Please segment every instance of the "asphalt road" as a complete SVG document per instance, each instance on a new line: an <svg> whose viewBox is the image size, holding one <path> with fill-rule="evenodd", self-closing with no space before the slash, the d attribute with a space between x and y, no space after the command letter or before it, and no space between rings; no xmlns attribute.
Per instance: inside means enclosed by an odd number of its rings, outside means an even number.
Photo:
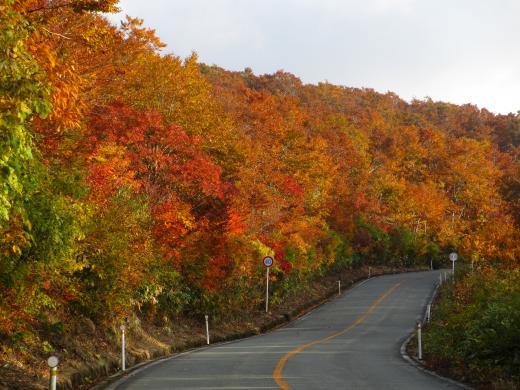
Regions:
<svg viewBox="0 0 520 390"><path fill-rule="evenodd" d="M412 330L417 319L421 318L424 307L440 274L431 272L391 275L373 278L356 287L287 326L266 334L247 339L209 347L173 358L147 368L111 388L120 390L223 389L362 389L407 390L456 389L456 386L422 372L404 361L399 352L402 342Z"/></svg>

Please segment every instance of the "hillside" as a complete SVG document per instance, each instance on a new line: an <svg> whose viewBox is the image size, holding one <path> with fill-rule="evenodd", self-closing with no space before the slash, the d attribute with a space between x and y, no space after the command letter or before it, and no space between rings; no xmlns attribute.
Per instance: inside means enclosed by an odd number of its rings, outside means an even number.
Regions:
<svg viewBox="0 0 520 390"><path fill-rule="evenodd" d="M454 249L478 271L518 269L520 254L520 164L520 115L497 115L471 105L460 106L428 100L404 101L394 94L327 84L308 85L284 70L271 75L255 75L250 68L238 73L199 63L195 54L185 60L166 53L159 38L139 20L130 18L119 27L112 26L98 11L112 11L116 1L7 1L0 5L1 30L0 165L0 354L2 362L22 369L34 363L35 355L23 351L38 349L41 356L68 348L50 343L53 332L62 335L89 321L102 329L112 329L129 318L139 318L142 322L161 323L173 318L196 319L207 313L231 317L258 310L264 299L262 256L274 255L272 302L276 303L319 276L363 266L409 267L446 263L446 253Z"/></svg>

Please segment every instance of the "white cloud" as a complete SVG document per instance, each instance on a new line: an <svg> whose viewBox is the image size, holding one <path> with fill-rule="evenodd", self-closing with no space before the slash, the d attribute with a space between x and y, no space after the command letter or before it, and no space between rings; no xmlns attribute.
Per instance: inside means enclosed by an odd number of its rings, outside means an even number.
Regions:
<svg viewBox="0 0 520 390"><path fill-rule="evenodd" d="M144 18L147 25L157 29L158 34L176 55L187 56L193 50L198 52L202 61L236 70L249 66L257 73L273 72L280 69L292 72L307 82L328 81L349 86L367 86L383 92L391 90L406 98L429 96L436 99L460 103L470 102L497 112L516 112L520 107L520 52L517 47L520 40L520 25L516 20L520 7L518 0L438 0L434 1L404 0L183 0L122 0L120 5L127 14Z"/></svg>

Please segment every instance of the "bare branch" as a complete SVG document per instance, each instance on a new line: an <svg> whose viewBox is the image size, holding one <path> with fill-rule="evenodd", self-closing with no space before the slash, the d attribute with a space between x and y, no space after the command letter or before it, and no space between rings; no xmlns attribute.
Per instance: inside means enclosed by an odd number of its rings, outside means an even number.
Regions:
<svg viewBox="0 0 520 390"><path fill-rule="evenodd" d="M44 30L49 33L55 35L56 35L62 38L70 40L73 38L69 37L68 37L59 33L54 32L47 29L48 28L43 27L43 31Z"/></svg>

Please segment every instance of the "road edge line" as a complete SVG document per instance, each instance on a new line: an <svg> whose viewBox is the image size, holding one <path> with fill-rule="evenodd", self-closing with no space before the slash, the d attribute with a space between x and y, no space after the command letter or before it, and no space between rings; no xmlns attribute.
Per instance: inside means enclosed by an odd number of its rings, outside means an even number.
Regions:
<svg viewBox="0 0 520 390"><path fill-rule="evenodd" d="M410 342L417 332L415 328L405 339L400 348L400 354L403 359L408 363L413 366L417 369L427 374L443 381L467 390L475 390L475 389L465 384L450 378L441 375L436 372L426 368L423 363L416 359L408 355L407 351L407 347ZM438 292L440 285L437 283L435 288L427 304L432 304Z"/></svg>
<svg viewBox="0 0 520 390"><path fill-rule="evenodd" d="M257 337L270 333L277 330L298 320L302 317L310 313L333 300L339 297L333 294L316 304L305 309L298 315L294 317L257 334L214 343L208 346L197 347L180 352L139 363L129 368L124 372L118 372L112 375L90 388L88 390L115 390L125 382L146 369L169 360L173 360L182 356L210 348L215 346L219 346ZM384 276L400 274L401 273L377 274L369 278L359 280L346 288L342 293L340 297L363 285L373 279ZM413 271L400 272L404 274L411 272L425 272L413 270Z"/></svg>
<svg viewBox="0 0 520 390"><path fill-rule="evenodd" d="M184 355L196 352L216 346L224 345L264 335L279 329L292 323L335 299L342 297L357 288L374 279L386 276L422 272L429 272L429 270L424 269L412 269L399 272L392 271L390 272L373 275L369 278L359 279L344 289L339 297L337 294L332 294L324 298L318 303L303 310L297 315L293 317L259 333L218 342L207 345L196 347L176 353L150 360L147 360L130 367L124 372L119 371L107 377L100 382L87 389L92 390L116 390L118 386L122 384L134 376L148 368L160 363L178 358Z"/></svg>

